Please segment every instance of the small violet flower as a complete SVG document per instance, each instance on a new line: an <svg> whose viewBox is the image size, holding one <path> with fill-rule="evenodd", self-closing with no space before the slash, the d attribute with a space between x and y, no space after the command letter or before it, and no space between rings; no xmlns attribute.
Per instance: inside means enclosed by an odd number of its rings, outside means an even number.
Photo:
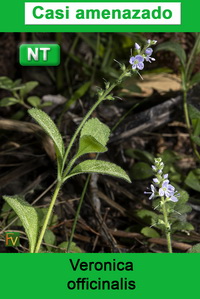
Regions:
<svg viewBox="0 0 200 299"><path fill-rule="evenodd" d="M151 194L149 198L150 201L153 197L155 197L156 188L155 188L153 184L150 185L151 188L151 192L146 192L146 191L143 193L147 194Z"/></svg>
<svg viewBox="0 0 200 299"><path fill-rule="evenodd" d="M136 50L140 50L140 48L141 48L139 44L135 43L135 48Z"/></svg>
<svg viewBox="0 0 200 299"><path fill-rule="evenodd" d="M138 43L135 43L135 51L137 55L130 57L129 63L131 64L133 70L136 70L138 74L140 75L138 71L137 70L143 70L144 66L144 62L146 61L151 63L151 62L156 60L152 57L151 56L153 52L153 50L151 47L151 45L153 45L157 42L153 40L148 40L146 45L142 48L141 47ZM142 78L141 75L140 77Z"/></svg>
<svg viewBox="0 0 200 299"><path fill-rule="evenodd" d="M147 55L145 58L146 61L152 63L150 62L155 61L155 58L151 57Z"/></svg>
<svg viewBox="0 0 200 299"><path fill-rule="evenodd" d="M148 48L145 50L145 54L149 56L151 56L153 52L153 49L152 48Z"/></svg>
<svg viewBox="0 0 200 299"><path fill-rule="evenodd" d="M134 70L137 69L142 70L144 67L144 62L143 64L144 60L144 57L140 55L135 55L137 56L132 56L129 61L132 66L132 70L133 68Z"/></svg>
<svg viewBox="0 0 200 299"><path fill-rule="evenodd" d="M162 186L159 190L159 194L160 196L164 196L165 195L167 197L169 197L174 194L175 189L170 183L169 185L169 180L164 180L162 184Z"/></svg>
<svg viewBox="0 0 200 299"><path fill-rule="evenodd" d="M164 197L166 201L178 202L178 196L180 196L173 186L170 183L168 179L168 174L163 174L164 163L163 163L161 158L157 158L159 159L155 159L155 165L152 165L152 168L156 175L156 176L157 177L153 178L153 182L151 185L151 192L143 192L146 194L150 194L149 200L150 199L157 197Z"/></svg>

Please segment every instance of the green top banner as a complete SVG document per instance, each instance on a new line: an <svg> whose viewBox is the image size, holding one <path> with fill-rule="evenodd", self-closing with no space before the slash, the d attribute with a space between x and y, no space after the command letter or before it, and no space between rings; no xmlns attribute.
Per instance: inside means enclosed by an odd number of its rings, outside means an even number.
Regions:
<svg viewBox="0 0 200 299"><path fill-rule="evenodd" d="M45 1L17 0L4 1L1 5L0 20L0 31L3 32L187 32L200 31L199 14L200 2L196 0L163 1L159 0L149 1L140 1L142 0L132 1L128 0L124 1L103 0L99 1L80 1L54 1L48 0Z"/></svg>

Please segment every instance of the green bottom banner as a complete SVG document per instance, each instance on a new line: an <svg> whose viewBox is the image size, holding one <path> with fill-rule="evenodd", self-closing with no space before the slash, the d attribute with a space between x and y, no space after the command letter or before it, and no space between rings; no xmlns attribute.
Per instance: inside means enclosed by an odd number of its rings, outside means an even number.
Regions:
<svg viewBox="0 0 200 299"><path fill-rule="evenodd" d="M197 272L200 267L200 254L0 254L1 272L1 296L7 298L19 297L22 298L88 298L102 298L105 294L106 298L144 298L195 298L199 292L199 275Z"/></svg>

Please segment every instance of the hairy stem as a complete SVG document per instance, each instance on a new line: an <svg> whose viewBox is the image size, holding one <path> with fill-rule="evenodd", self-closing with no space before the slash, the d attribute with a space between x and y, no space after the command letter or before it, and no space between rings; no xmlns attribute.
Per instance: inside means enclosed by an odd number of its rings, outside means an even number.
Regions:
<svg viewBox="0 0 200 299"><path fill-rule="evenodd" d="M40 233L40 235L35 249L35 253L38 253L40 249L41 244L46 230L51 216L52 215L52 211L58 195L61 188L62 182L57 182L53 196L47 213L42 229Z"/></svg>
<svg viewBox="0 0 200 299"><path fill-rule="evenodd" d="M168 215L167 211L166 204L164 197L161 198L162 204L162 210L164 218L165 231L167 242L168 252L171 253L172 253L171 237L170 230L170 224L168 219Z"/></svg>
<svg viewBox="0 0 200 299"><path fill-rule="evenodd" d="M86 122L93 112L102 101L106 99L109 94L117 85L121 83L121 81L126 75L129 71L130 70L125 70L121 75L118 80L117 80L106 90L103 93L99 98L95 104L93 106L88 112L83 119L75 133L72 138L67 148L63 161L63 169L64 167L66 162L70 151L78 135ZM66 176L70 169L68 167L67 169L67 173L65 170L64 174L64 178Z"/></svg>

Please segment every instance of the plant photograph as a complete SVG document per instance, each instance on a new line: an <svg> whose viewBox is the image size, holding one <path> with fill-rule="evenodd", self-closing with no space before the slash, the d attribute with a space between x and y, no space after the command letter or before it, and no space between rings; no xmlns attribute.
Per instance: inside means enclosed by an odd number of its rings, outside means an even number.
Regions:
<svg viewBox="0 0 200 299"><path fill-rule="evenodd" d="M0 253L200 253L200 226L199 222L200 202L200 33L123 33L0 33L0 211ZM40 65L21 65L20 61L27 57L19 57L20 47L24 44L59 44L60 62L57 66ZM44 60L48 53L44 52Z"/></svg>

